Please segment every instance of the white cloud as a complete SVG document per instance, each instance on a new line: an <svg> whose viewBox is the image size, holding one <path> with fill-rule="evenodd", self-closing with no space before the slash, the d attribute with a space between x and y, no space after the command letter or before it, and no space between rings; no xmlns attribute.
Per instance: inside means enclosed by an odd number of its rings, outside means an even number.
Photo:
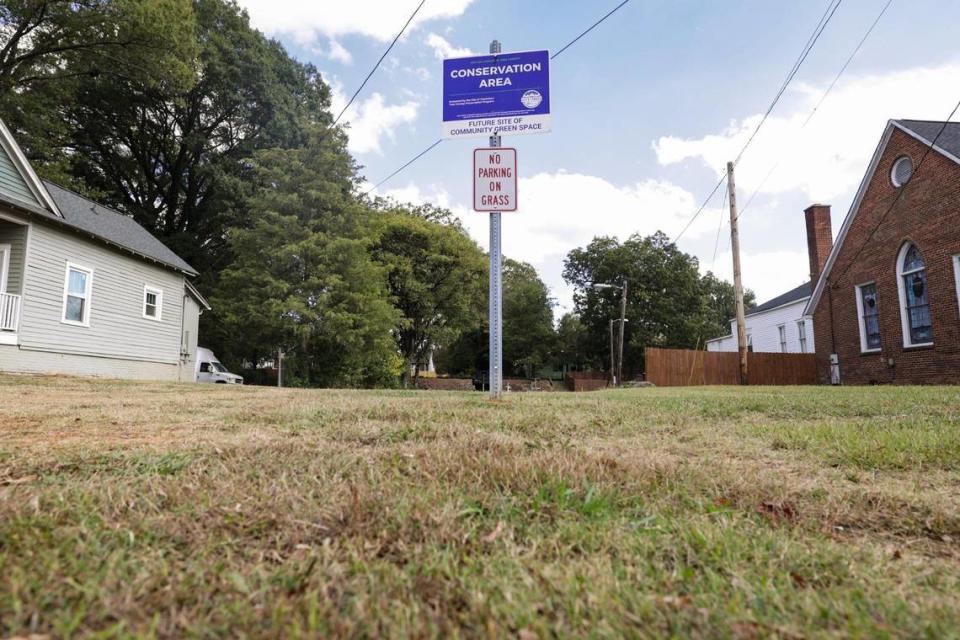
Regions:
<svg viewBox="0 0 960 640"><path fill-rule="evenodd" d="M762 303L804 283L808 279L806 275L809 271L809 262L804 241L797 243L804 249L775 251L741 252L741 263L745 289L754 290L758 303ZM711 270L718 278L733 282L732 255L729 249L725 250L721 244L721 251L717 255L715 263L711 261L701 261L701 274Z"/></svg>
<svg viewBox="0 0 960 640"><path fill-rule="evenodd" d="M289 0L240 0L240 4L248 11L253 25L270 35L289 35L303 45L311 44L321 36L336 38L350 34L364 35L383 41L389 41L398 33L415 6L414 2L399 2L395 0L352 0L348 2ZM419 11L411 27L430 21L459 17L474 0L429 0Z"/></svg>
<svg viewBox="0 0 960 640"><path fill-rule="evenodd" d="M562 279L563 260L570 250L588 243L597 235L612 235L624 239L634 233L648 235L660 230L672 237L677 234L698 206L692 194L668 182L649 180L621 187L595 176L562 172L538 174L530 178L521 178L519 187L520 211L503 214L503 251L508 257L532 263L558 299L560 313L572 306L572 291ZM404 187L387 191L382 194L404 202L430 202L453 210L473 237L486 249L489 245L489 216L455 202L445 190L435 185L422 189L412 183ZM716 209L707 209L686 234L691 237L715 232Z"/></svg>
<svg viewBox="0 0 960 640"><path fill-rule="evenodd" d="M330 59L341 62L348 65L352 63L352 55L343 45L336 40L330 40L330 48L328 54L327 54Z"/></svg>
<svg viewBox="0 0 960 640"><path fill-rule="evenodd" d="M415 122L421 104L413 99L397 104L387 104L383 96L375 92L368 99L355 101L340 122L350 124L347 132L349 137L348 148L353 154L382 153L382 142L384 138L393 140L396 128L401 125ZM343 92L342 85L335 79L330 79L332 113L339 114L347 102L347 95Z"/></svg>
<svg viewBox="0 0 960 640"><path fill-rule="evenodd" d="M786 113L769 117L737 168L737 184L744 199L758 187L773 165L780 164L759 192L768 195L799 191L812 201L827 201L848 195L858 185L888 118L943 119L956 101L955 89L960 83L960 64L945 64L937 67L909 69L886 74L856 77L839 83L805 128L804 123L826 86L798 85L792 95L794 101ZM659 163L669 165L692 159L698 160L721 175L727 161L733 159L762 118L761 113L732 121L726 129L698 138L662 137L653 144Z"/></svg>
<svg viewBox="0 0 960 640"><path fill-rule="evenodd" d="M468 48L457 48L444 38L436 33L430 33L424 41L426 45L433 49L435 57L441 60L449 58L464 57L477 55Z"/></svg>

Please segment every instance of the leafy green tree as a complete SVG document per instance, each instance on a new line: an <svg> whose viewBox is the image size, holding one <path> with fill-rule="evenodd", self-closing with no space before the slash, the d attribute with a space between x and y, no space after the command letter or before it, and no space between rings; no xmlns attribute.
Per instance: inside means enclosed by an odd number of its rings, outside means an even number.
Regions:
<svg viewBox="0 0 960 640"><path fill-rule="evenodd" d="M578 315L568 312L561 317L558 323L556 333L556 359L561 368L568 367L579 370L586 367L602 365L602 360L597 353L591 351L589 344L589 336L583 323Z"/></svg>
<svg viewBox="0 0 960 640"><path fill-rule="evenodd" d="M255 363L273 357L279 348L289 354L288 373L297 383L316 386L382 386L392 384L400 374L400 358L392 335L400 320L386 290L386 270L371 259L373 230L370 213L349 198L350 167L322 132L318 132L310 145L297 149L272 149L255 154L248 164L252 189L251 214L242 226L230 227L227 232L230 262L222 271L212 299L213 312L205 315L204 332L224 358Z"/></svg>
<svg viewBox="0 0 960 640"><path fill-rule="evenodd" d="M550 297L548 288L542 281L534 268L530 264L505 259L503 274L503 320L504 326L503 345L504 371L507 376L531 377L542 367L550 362L555 348L556 336L553 325L553 301ZM460 375L471 375L477 371L485 371L489 365L489 324L485 307L477 327L467 331L438 354L437 363L439 371ZM486 306L486 295L482 304Z"/></svg>
<svg viewBox="0 0 960 640"><path fill-rule="evenodd" d="M730 331L730 320L734 318L736 313L735 293L733 285L716 277L712 272L708 272L702 279L706 301L703 318L704 325L700 333L708 339L729 335ZM756 298L753 291L745 288L744 295L745 308L749 309L756 305Z"/></svg>
<svg viewBox="0 0 960 640"><path fill-rule="evenodd" d="M507 375L531 377L548 362L555 345L555 335L553 323L553 301L550 297L548 288L539 277L535 269L529 264L506 259L503 271L503 313L504 331L503 340L504 368Z"/></svg>
<svg viewBox="0 0 960 640"><path fill-rule="evenodd" d="M623 242L611 237L598 237L585 247L573 250L567 256L564 267L564 279L575 287L574 302L576 311L588 332L590 350L598 356L609 352L609 320L620 318L620 290L612 288L601 289L593 287L594 283L619 284L625 278L628 284L627 321L625 329L624 372L634 373L642 369L644 349L649 346L680 348L703 348L704 341L715 336L718 312L715 306L725 291L715 279L701 278L697 259L680 251L662 232L650 236L633 235Z"/></svg>
<svg viewBox="0 0 960 640"><path fill-rule="evenodd" d="M194 72L190 62L196 54L194 9L191 0L8 0L0 4L0 113L43 176L87 192L94 191L70 173L69 157L64 152L74 132L63 111L73 104L80 88L89 83L108 83L119 91L111 98L126 100L130 87L153 91L184 92L194 83Z"/></svg>
<svg viewBox="0 0 960 640"><path fill-rule="evenodd" d="M375 226L376 239L373 249L374 259L386 269L388 288L394 304L401 314L401 320L395 331L396 343L404 362L403 381L406 385L419 374L419 369L435 348L450 344L463 332L476 327L483 313L485 274L485 258L481 249L459 227L426 219L406 207L396 207L378 214Z"/></svg>
<svg viewBox="0 0 960 640"><path fill-rule="evenodd" d="M189 82L151 81L148 74L130 75L122 64L118 73L81 73L71 81L69 96L56 95L56 102L45 106L58 117L61 135L52 137L56 153L32 158L45 176L65 172L97 194L100 200L130 214L203 273L209 273L224 263L226 228L241 223L249 213L249 159L261 150L298 148L306 145L314 128L330 125L330 91L314 67L296 62L277 44L250 27L247 16L234 2L226 0L193 0L189 5L190 45L173 50L181 66L190 70ZM101 49L84 49L86 56L76 65L102 66ZM173 10L155 15L156 29L163 31L174 16ZM118 6L141 5L139 0L122 0ZM344 137L338 129L327 134L334 139ZM161 0L143 0L147 6L163 4Z"/></svg>
<svg viewBox="0 0 960 640"><path fill-rule="evenodd" d="M189 45L189 33L192 26L192 10L190 0L6 0L0 7L0 92L22 90L36 84L65 80L81 75L113 75L138 78L155 84L161 79L189 76L189 69L171 55L171 51L183 53ZM145 69L155 74L151 80L142 74Z"/></svg>

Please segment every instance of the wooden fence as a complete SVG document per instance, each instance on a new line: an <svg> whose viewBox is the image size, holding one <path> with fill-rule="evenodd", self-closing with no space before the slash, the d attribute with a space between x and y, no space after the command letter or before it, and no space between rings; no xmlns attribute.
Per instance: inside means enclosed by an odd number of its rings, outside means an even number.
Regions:
<svg viewBox="0 0 960 640"><path fill-rule="evenodd" d="M647 348L645 352L646 380L660 386L735 385L740 384L739 365L739 355L735 352L714 352L674 349ZM748 353L748 380L751 385L812 385L817 383L816 359L814 354L771 353Z"/></svg>
<svg viewBox="0 0 960 640"><path fill-rule="evenodd" d="M608 374L593 372L573 372L568 374L565 378L566 385L568 390L578 392L599 390L608 387Z"/></svg>

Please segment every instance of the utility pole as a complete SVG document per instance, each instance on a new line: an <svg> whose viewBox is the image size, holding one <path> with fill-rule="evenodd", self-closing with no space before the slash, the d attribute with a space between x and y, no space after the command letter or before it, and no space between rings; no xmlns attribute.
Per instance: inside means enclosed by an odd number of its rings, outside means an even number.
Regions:
<svg viewBox="0 0 960 640"><path fill-rule="evenodd" d="M731 243L733 258L733 268L736 311L737 334L740 370L740 381L742 385L748 385L748 351L745 322L745 313L741 269L736 192L734 173L734 162L727 162L728 189L730 213Z"/></svg>
<svg viewBox="0 0 960 640"><path fill-rule="evenodd" d="M489 285L489 364L490 398L501 399L503 383L502 362L502 255L501 232L501 212L490 212ZM489 139L489 147L498 149L501 145L501 136L495 132ZM501 54L501 43L495 39L490 45L489 53L495 55Z"/></svg>
<svg viewBox="0 0 960 640"><path fill-rule="evenodd" d="M278 360L277 364L278 368L278 387L283 387L283 360L284 354L282 350L278 350Z"/></svg>
<svg viewBox="0 0 960 640"><path fill-rule="evenodd" d="M619 385L623 386L623 366L624 336L626 317L625 319L628 286L625 276L622 281L621 298L621 309L619 333L619 340L617 366L617 381Z"/></svg>

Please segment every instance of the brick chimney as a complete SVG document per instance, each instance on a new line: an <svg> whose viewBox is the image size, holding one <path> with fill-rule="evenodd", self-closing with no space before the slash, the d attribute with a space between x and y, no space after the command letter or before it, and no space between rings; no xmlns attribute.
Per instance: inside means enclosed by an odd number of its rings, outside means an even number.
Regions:
<svg viewBox="0 0 960 640"><path fill-rule="evenodd" d="M814 204L805 209L805 213L811 281L815 284L823 270L832 247L833 237L832 239L831 209L830 205Z"/></svg>

